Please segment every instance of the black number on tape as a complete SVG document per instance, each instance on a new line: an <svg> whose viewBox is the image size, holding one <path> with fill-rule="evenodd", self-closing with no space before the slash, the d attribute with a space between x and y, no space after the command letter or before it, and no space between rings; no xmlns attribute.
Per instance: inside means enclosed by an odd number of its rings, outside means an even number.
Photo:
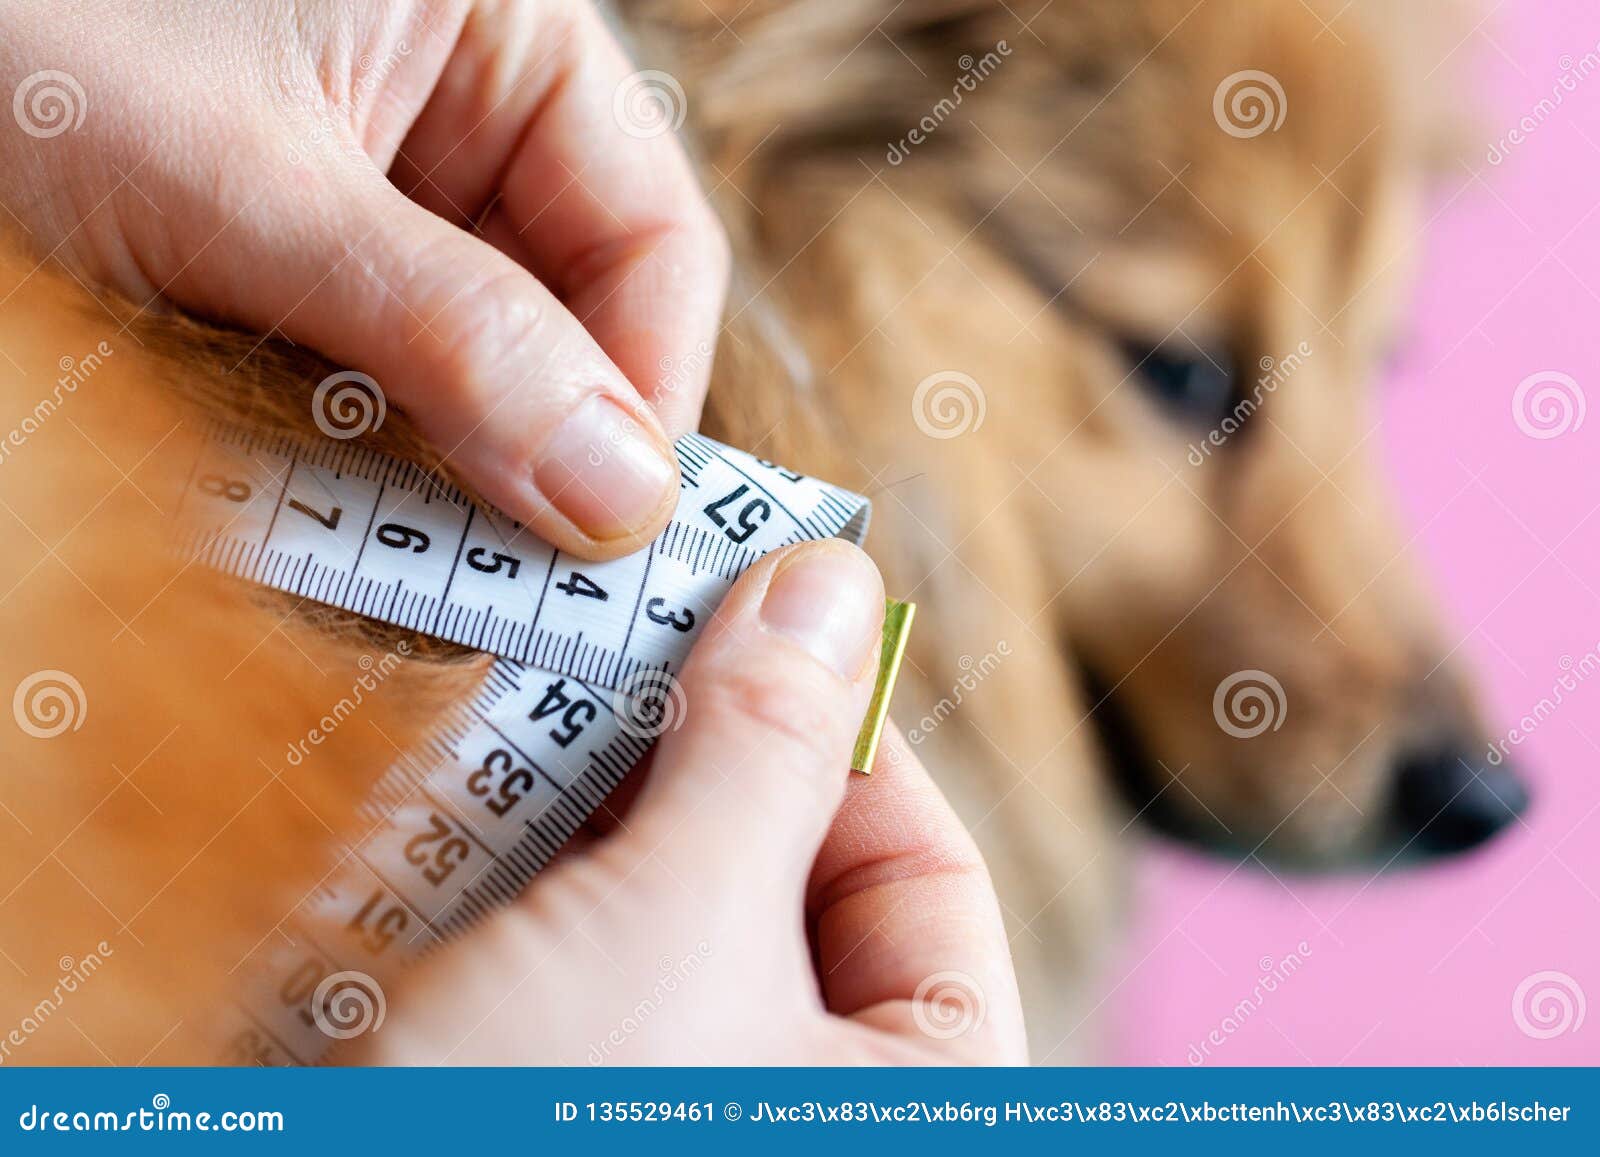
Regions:
<svg viewBox="0 0 1600 1157"><path fill-rule="evenodd" d="M347 929L358 934L359 943L373 955L378 955L385 951L409 924L409 916L402 906L395 903L384 903L384 893L376 889L347 924Z"/></svg>
<svg viewBox="0 0 1600 1157"><path fill-rule="evenodd" d="M695 623L695 617L691 609L685 608L678 612L666 611L666 600L660 597L650 598L646 606L646 615L651 621L664 626L670 626L679 632L686 632L692 629Z"/></svg>
<svg viewBox="0 0 1600 1157"><path fill-rule="evenodd" d="M502 749L495 749L486 756L481 767L467 778L467 789L473 796L488 797L491 790L490 782L496 774L502 775L496 796L484 799L485 807L498 817L504 817L534 786L534 777L528 769L517 767L510 753Z"/></svg>
<svg viewBox="0 0 1600 1157"><path fill-rule="evenodd" d="M722 509L735 502L749 492L750 486L746 483L738 486L724 497L709 504L704 508L704 512L716 526L722 529L729 539L736 544L742 544L758 531L772 514L772 506L763 498L758 496L745 503L737 515L737 527L731 525Z"/></svg>
<svg viewBox="0 0 1600 1157"><path fill-rule="evenodd" d="M581 734L584 727L595 719L598 713L597 705L585 698L573 699L565 692L566 679L562 678L548 685L540 701L529 714L530 721L538 722L560 711L561 726L550 730L549 735L560 747L567 748Z"/></svg>
<svg viewBox="0 0 1600 1157"><path fill-rule="evenodd" d="M468 566L482 573L489 574L501 573L503 568L507 578L515 579L520 568L520 559L498 552L492 554L489 561L485 561L485 556L490 553L483 547L474 547L466 553L466 561Z"/></svg>
<svg viewBox="0 0 1600 1157"><path fill-rule="evenodd" d="M213 474L201 475L196 485L202 492L238 503L247 501L253 492L249 484L241 480L229 479Z"/></svg>
<svg viewBox="0 0 1600 1157"><path fill-rule="evenodd" d="M426 881L436 887L443 883L453 872L456 866L467 858L470 848L466 840L454 833L448 822L436 813L429 816L429 831L415 835L405 844L404 855L408 862L422 869L421 874ZM430 850L429 844L438 845Z"/></svg>
<svg viewBox="0 0 1600 1157"><path fill-rule="evenodd" d="M396 549L409 549L416 553L423 553L429 548L431 540L425 532L396 523L385 523L378 528L375 536L381 544Z"/></svg>
<svg viewBox="0 0 1600 1157"><path fill-rule="evenodd" d="M316 521L330 530L336 530L340 522L343 512L342 508L336 505L326 514L320 512L294 498L289 498L286 503L290 508L299 512Z"/></svg>
<svg viewBox="0 0 1600 1157"><path fill-rule="evenodd" d="M582 596L602 601L609 600L609 593L585 575L574 570L567 581L555 584L555 589L562 591L570 596Z"/></svg>

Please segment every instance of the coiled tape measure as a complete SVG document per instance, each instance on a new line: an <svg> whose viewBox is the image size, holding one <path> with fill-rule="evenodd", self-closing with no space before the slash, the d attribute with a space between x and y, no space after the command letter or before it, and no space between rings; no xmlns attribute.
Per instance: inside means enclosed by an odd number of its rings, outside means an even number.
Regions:
<svg viewBox="0 0 1600 1157"><path fill-rule="evenodd" d="M444 941L517 894L597 807L684 709L675 677L696 637L738 575L761 555L793 543L836 536L860 544L871 513L867 499L691 433L675 443L682 474L680 502L666 530L644 551L602 564L576 560L421 468L354 442L257 433L225 426L215 429L189 473L179 513L185 552L232 575L498 656L479 692L448 713L433 737L400 758L379 780L360 810L365 829L283 926L284 936L260 947L223 1041L230 1061L263 1064L314 1064L333 1041L375 1028L384 1013L382 992L371 974ZM860 772L871 768L915 606L890 600L877 685L851 763ZM400 659L386 656L375 679Z"/></svg>

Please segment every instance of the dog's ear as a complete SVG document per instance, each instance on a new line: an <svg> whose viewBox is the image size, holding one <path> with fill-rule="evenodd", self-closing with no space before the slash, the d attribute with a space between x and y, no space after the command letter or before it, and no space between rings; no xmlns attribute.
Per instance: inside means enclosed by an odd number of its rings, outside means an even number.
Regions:
<svg viewBox="0 0 1600 1157"><path fill-rule="evenodd" d="M0 520L9 528L0 566L0 691L13 709L0 725L0 1026L17 1028L3 1043L9 1063L206 1061L213 1058L201 1033L253 954L285 940L289 913L330 869L335 842L353 834L356 804L375 777L423 735L443 698L439 667L410 661L374 680L381 641L307 628L282 601L267 601L176 557L171 519L194 460L201 422L174 400L174 383L247 402L281 367L233 382L209 369L206 342L168 347L177 362L153 356L149 327L26 259L6 256L0 270Z"/></svg>
<svg viewBox="0 0 1600 1157"><path fill-rule="evenodd" d="M795 152L829 144L869 144L876 152L928 112L934 100L949 96L964 53L983 54L1020 26L999 0L943 0L939 3L896 3L892 0L771 0L703 3L698 0L622 0L618 7L642 64L670 71L685 87L690 136L712 158L749 159L759 169ZM724 169L724 181L742 183L752 174Z"/></svg>
<svg viewBox="0 0 1600 1157"><path fill-rule="evenodd" d="M824 315L830 306L794 298L814 289L783 278L796 230L812 233L798 213L790 220L784 206L828 202L827 185L854 191L871 174L851 158L858 152L882 168L884 147L946 95L963 52L990 53L995 41L985 23L1004 11L998 0L944 0L937 4L897 4L890 0L619 0L614 7L640 67L665 70L685 89L685 138L734 245L735 273L704 420L705 431L790 465L848 482L861 465L850 456L829 459L825 448L847 445L833 408L817 405L813 390L825 384L803 336L790 326L790 317ZM906 54L939 61L938 66L922 67ZM959 197L947 173L941 184Z"/></svg>
<svg viewBox="0 0 1600 1157"><path fill-rule="evenodd" d="M1483 86L1474 83L1479 42L1474 35L1491 15L1482 0L1419 0L1401 5L1379 0L1357 0L1351 5L1336 5L1324 15L1331 20L1330 35L1344 28L1344 37L1363 36L1378 61L1369 78L1390 85L1385 114L1393 117L1404 155L1421 164L1425 175L1447 183L1461 182L1483 166L1482 130L1487 111L1478 104Z"/></svg>

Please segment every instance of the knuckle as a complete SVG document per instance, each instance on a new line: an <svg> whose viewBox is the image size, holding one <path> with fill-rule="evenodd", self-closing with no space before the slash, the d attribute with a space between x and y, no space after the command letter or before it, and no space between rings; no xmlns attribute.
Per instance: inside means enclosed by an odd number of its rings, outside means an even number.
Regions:
<svg viewBox="0 0 1600 1157"><path fill-rule="evenodd" d="M544 313L524 281L529 276L519 269L503 269L498 261L484 262L474 273L460 275L459 251L426 254L400 302L402 317L428 351L428 361L442 379L440 384L458 394L464 389L473 395L497 385L502 387L539 368L535 351L542 346ZM505 366L516 366L517 375L506 378Z"/></svg>
<svg viewBox="0 0 1600 1157"><path fill-rule="evenodd" d="M728 720L752 733L751 748L777 746L785 754L817 765L844 759L840 695L818 671L815 678L790 664L755 661L708 681L701 689L702 708L714 717Z"/></svg>
<svg viewBox="0 0 1600 1157"><path fill-rule="evenodd" d="M730 276L733 264L733 251L730 236L722 220L708 205L702 214L703 223L700 229L707 263L716 277L719 287L725 287Z"/></svg>

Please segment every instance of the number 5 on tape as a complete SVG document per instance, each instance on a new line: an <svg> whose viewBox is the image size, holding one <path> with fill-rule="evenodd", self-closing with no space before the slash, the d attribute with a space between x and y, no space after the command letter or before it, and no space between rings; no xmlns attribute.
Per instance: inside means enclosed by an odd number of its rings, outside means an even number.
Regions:
<svg viewBox="0 0 1600 1157"><path fill-rule="evenodd" d="M673 675L734 579L758 557L793 542L836 536L860 543L871 511L866 499L693 434L676 443L683 481L678 508L664 533L643 552L601 564L575 559L531 536L524 527L415 466L350 442L305 439L220 427L193 466L181 504L184 547L228 574L497 655L482 689L447 715L437 734L383 775L361 812L371 828L292 921L303 935L269 953L231 1044L238 1060L314 1061L329 1042L330 980L424 950L514 896L593 811L660 734L682 722L682 694ZM915 607L889 602L877 684L851 762L856 771L870 772Z"/></svg>

